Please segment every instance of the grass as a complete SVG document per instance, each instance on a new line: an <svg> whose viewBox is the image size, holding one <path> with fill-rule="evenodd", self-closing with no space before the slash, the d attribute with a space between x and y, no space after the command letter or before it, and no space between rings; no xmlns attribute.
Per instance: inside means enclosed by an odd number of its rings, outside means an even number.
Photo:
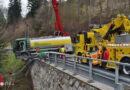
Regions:
<svg viewBox="0 0 130 90"><path fill-rule="evenodd" d="M19 75L11 76L11 74L20 70L20 69L27 63L19 59L16 59L14 54L11 54L7 56L2 60L0 60L0 64L3 66L0 66L0 77L1 75L5 83L6 81L8 82L12 82L10 83L15 84L8 87L5 87L1 88L0 86L0 90L5 90L7 88L10 90L33 90L33 85L31 81L31 77L29 74L26 78L24 72L20 73Z"/></svg>
<svg viewBox="0 0 130 90"><path fill-rule="evenodd" d="M0 61L1 63L0 72L3 73L12 73L16 72L22 68L25 64L25 62L19 59L16 59L14 54L11 54L9 55L2 60Z"/></svg>

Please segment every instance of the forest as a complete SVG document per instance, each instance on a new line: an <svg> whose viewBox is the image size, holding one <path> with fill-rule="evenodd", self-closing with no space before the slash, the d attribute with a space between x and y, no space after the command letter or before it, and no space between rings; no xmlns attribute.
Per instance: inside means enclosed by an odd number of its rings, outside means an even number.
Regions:
<svg viewBox="0 0 130 90"><path fill-rule="evenodd" d="M2 37L0 41L6 41L8 42L13 40L17 38L26 37L37 37L42 36L53 35L54 29L55 29L54 25L55 21L55 14L53 10L51 1L45 0L28 0L28 6L25 8L29 10L29 11L25 17L22 17L21 12L21 0L10 0L8 8L4 8L0 6L0 31L2 35L0 35ZM107 23L109 22L119 14L123 14L127 16L130 16L129 14L130 10L130 0L69 0L65 1L63 0L59 0L60 4L59 6L61 18L63 26L64 31L69 33L69 35L73 36L80 31L89 31L90 29L89 25L90 26L92 24L98 24L98 25Z"/></svg>

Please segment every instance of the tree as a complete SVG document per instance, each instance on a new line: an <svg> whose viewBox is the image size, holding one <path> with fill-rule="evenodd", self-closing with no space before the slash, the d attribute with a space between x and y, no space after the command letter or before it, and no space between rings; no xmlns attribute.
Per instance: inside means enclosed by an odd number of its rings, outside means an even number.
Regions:
<svg viewBox="0 0 130 90"><path fill-rule="evenodd" d="M21 18L21 0L10 0L8 11L8 23L11 24L9 23L14 23L18 21L19 18Z"/></svg>
<svg viewBox="0 0 130 90"><path fill-rule="evenodd" d="M4 51L3 49L5 46L4 38L3 37L3 32L5 31L3 31L5 24L5 20L4 15L1 9L0 10L0 61L2 59Z"/></svg>
<svg viewBox="0 0 130 90"><path fill-rule="evenodd" d="M27 17L31 17L29 16L34 17L35 15L37 10L37 8L38 10L41 5L43 0L32 0L28 0L28 7L30 10L27 16ZM45 1L47 0L44 0Z"/></svg>

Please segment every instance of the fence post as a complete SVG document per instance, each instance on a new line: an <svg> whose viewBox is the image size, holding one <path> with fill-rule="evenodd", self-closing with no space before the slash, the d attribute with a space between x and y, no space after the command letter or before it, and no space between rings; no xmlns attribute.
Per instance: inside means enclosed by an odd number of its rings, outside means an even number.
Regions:
<svg viewBox="0 0 130 90"><path fill-rule="evenodd" d="M55 57L54 55L55 62L54 60L55 64L55 67L57 67L57 55L55 54L54 53Z"/></svg>
<svg viewBox="0 0 130 90"><path fill-rule="evenodd" d="M89 83L93 83L93 79L92 70L92 61L93 60L89 59Z"/></svg>
<svg viewBox="0 0 130 90"><path fill-rule="evenodd" d="M50 57L50 53L48 53L48 57L49 65L51 62Z"/></svg>
<svg viewBox="0 0 130 90"><path fill-rule="evenodd" d="M76 75L76 70L77 66L76 68L77 64L75 58L75 56L73 57L74 61L73 59L74 63L74 70L73 75Z"/></svg>
<svg viewBox="0 0 130 90"><path fill-rule="evenodd" d="M63 57L62 63L63 61L63 70L65 70L65 66L66 62L65 63L66 59L65 54Z"/></svg>
<svg viewBox="0 0 130 90"><path fill-rule="evenodd" d="M115 83L116 85L115 90L124 90L124 88L123 84L119 83L119 65L117 64L115 64Z"/></svg>
<svg viewBox="0 0 130 90"><path fill-rule="evenodd" d="M115 90L124 90L124 85L120 83L116 84Z"/></svg>
<svg viewBox="0 0 130 90"><path fill-rule="evenodd" d="M119 83L119 67L118 66L120 65L116 64L114 65L116 65L115 68L115 82L116 84Z"/></svg>

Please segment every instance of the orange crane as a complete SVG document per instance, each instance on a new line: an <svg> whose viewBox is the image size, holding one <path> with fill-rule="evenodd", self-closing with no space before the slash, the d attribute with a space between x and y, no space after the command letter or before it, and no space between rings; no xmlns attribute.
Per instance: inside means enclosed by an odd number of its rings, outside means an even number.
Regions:
<svg viewBox="0 0 130 90"><path fill-rule="evenodd" d="M59 9L58 7L59 3L57 0L52 0L52 4L55 14L56 18L55 27L55 31L57 32L62 36L68 36L70 35L66 32L64 32L63 27L61 21Z"/></svg>

